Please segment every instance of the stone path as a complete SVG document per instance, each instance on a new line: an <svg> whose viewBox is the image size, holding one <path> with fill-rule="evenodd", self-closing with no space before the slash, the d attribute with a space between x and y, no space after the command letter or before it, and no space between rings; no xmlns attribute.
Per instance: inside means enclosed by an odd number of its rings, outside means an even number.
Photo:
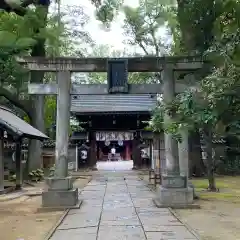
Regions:
<svg viewBox="0 0 240 240"><path fill-rule="evenodd" d="M154 206L152 200L154 193L150 191L148 187L133 174L125 174L126 177L117 175L104 173L104 176L98 175L85 187L79 196L84 200L80 209L72 209L51 238L51 240L113 240L196 240L196 238L186 229L184 225L175 218L168 209L159 209Z"/></svg>
<svg viewBox="0 0 240 240"><path fill-rule="evenodd" d="M128 161L102 161L97 162L97 167L99 171L127 171L131 170L133 166L133 162L132 160L128 160Z"/></svg>

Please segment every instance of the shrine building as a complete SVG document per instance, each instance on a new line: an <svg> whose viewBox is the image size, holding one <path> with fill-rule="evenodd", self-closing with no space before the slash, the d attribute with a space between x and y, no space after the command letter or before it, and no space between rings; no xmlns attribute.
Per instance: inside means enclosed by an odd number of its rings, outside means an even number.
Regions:
<svg viewBox="0 0 240 240"><path fill-rule="evenodd" d="M151 117L152 112L157 105L157 96L148 94L122 94L90 95L72 95L71 104L71 114L75 116L84 129L84 132L74 132L71 139L83 143L84 141L90 146L90 154L89 165L94 167L97 161L104 161L109 160L110 151L113 146L116 150L116 157L120 160L133 160L135 168L142 166L140 153L143 142L147 143L147 149L151 148L152 133L145 130Z"/></svg>

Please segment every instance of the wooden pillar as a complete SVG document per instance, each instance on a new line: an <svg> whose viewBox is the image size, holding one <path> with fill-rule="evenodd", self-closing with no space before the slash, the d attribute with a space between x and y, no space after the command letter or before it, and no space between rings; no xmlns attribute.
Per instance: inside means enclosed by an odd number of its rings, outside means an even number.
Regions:
<svg viewBox="0 0 240 240"><path fill-rule="evenodd" d="M125 154L125 160L130 160L131 158L130 149L129 142L126 143Z"/></svg>
<svg viewBox="0 0 240 240"><path fill-rule="evenodd" d="M15 161L16 167L16 190L17 190L21 189L22 185L22 167L21 150L21 141L22 143L21 139L17 139L16 144L15 157L16 157Z"/></svg>
<svg viewBox="0 0 240 240"><path fill-rule="evenodd" d="M152 160L153 156L153 140L151 139L149 143L149 157L150 159L149 166L147 167L151 168L153 159Z"/></svg>
<svg viewBox="0 0 240 240"><path fill-rule="evenodd" d="M3 130L0 129L0 194L3 190L4 192L4 137Z"/></svg>
<svg viewBox="0 0 240 240"><path fill-rule="evenodd" d="M90 131L89 134L90 150L89 155L90 153L89 158L89 165L91 169L92 167L92 170L97 170L97 166L96 165L97 161L96 150L96 132L94 131Z"/></svg>
<svg viewBox="0 0 240 240"><path fill-rule="evenodd" d="M97 162L100 158L100 151L99 142L96 142L97 146Z"/></svg>
<svg viewBox="0 0 240 240"><path fill-rule="evenodd" d="M140 139L141 141L140 136L140 131L137 131L136 135L138 136L136 136L137 140L137 146L136 150L137 156L137 164L138 168L141 168L143 163L142 164L141 151L140 146L141 142Z"/></svg>
<svg viewBox="0 0 240 240"><path fill-rule="evenodd" d="M58 72L57 75L58 83L57 108L57 112L56 135L56 141L55 158L56 156L55 163L55 177L60 178L64 178L68 176L68 147L69 135L70 113L70 106L71 100L70 96L71 78L71 74L68 70L64 72Z"/></svg>
<svg viewBox="0 0 240 240"><path fill-rule="evenodd" d="M132 154L133 166L133 170L136 170L137 168L137 164L136 153L136 149L137 143L135 137L134 138L132 141Z"/></svg>
<svg viewBox="0 0 240 240"><path fill-rule="evenodd" d="M140 148L139 149L140 143L140 131L136 131L136 133L133 140L133 169L138 169L142 167L142 162Z"/></svg>

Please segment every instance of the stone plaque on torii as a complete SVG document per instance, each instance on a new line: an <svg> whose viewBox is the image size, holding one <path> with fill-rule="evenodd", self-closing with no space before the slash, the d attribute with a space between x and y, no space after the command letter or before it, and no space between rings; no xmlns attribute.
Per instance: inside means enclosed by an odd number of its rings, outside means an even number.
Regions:
<svg viewBox="0 0 240 240"><path fill-rule="evenodd" d="M68 173L68 146L69 130L71 95L82 94L113 94L117 93L128 94L156 94L163 93L164 102L171 102L174 98L176 93L184 91L188 86L181 83L175 83L175 72L186 73L191 73L203 68L204 63L201 58L189 57L155 57L119 58L115 59L101 58L66 58L62 57L53 59L49 58L37 58L28 57L19 59L20 63L31 71L57 72L58 84L29 84L28 89L29 94L57 94L57 118L56 141L56 157L55 164L56 168L54 177L46 180L50 190L42 194L43 206L62 207L72 207L78 204L78 191L73 188L72 180ZM193 199L193 195L192 190L188 188L186 176L180 176L178 154L176 154L177 148L177 143L171 134L165 134L166 163L166 168L162 178L163 185L160 188L161 195L159 200L162 206L182 205L191 204ZM108 84L93 84L71 85L71 72L108 72ZM162 72L162 76L163 84L127 84L127 72ZM171 116L165 115L164 121L171 121ZM176 199L176 194L180 196Z"/></svg>

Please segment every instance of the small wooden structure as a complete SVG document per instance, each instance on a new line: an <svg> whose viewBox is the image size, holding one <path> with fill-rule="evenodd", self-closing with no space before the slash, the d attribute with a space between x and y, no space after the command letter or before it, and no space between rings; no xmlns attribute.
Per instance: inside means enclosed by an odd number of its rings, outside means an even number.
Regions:
<svg viewBox="0 0 240 240"><path fill-rule="evenodd" d="M1 135L0 140L0 192L4 190L4 160L3 149L4 137L16 142L15 154L16 174L16 189L20 189L22 184L21 150L21 144L23 139L25 138L43 140L48 138L46 135L39 131L23 120L15 115L11 110L5 107L1 106L0 107L0 131ZM4 132L7 133L7 137L6 135L4 136Z"/></svg>

